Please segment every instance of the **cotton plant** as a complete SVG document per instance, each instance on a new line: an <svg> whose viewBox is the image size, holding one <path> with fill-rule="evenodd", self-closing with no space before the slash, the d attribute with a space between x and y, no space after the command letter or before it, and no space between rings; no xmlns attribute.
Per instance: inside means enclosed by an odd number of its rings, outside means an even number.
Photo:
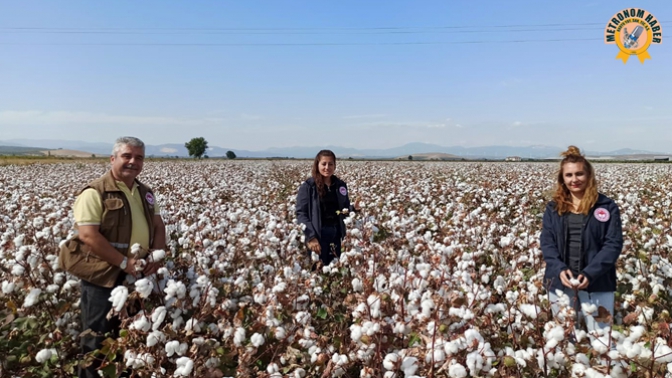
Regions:
<svg viewBox="0 0 672 378"><path fill-rule="evenodd" d="M672 265L667 257L672 245L670 198L663 179L672 173L666 165L599 165L600 189L615 199L621 209L626 245L618 266L619 284L628 288L618 296L611 333L588 334L573 322L574 309L563 305L557 318L552 316L543 283L543 258L538 244L541 217L557 164L402 163L373 165L344 161L338 164L340 173L365 212L348 217L342 258L323 271L311 271L302 227L294 218L296 189L305 178L304 162L209 162L198 166L189 162L147 162L141 179L157 191L168 236L166 249L142 252L131 246L132 255L166 264L154 277L143 277L114 289L110 301L124 328L120 341L129 352L123 363L154 376L180 376L213 374L235 375L215 360L218 348L237 351L241 375L295 376L341 375L354 370L365 376L421 377L439 369L447 376L482 376L524 374L537 377L545 367L576 376L597 376L600 359L612 359L628 369L613 367L611 376L634 376L667 372L666 339L657 339L660 325L668 323ZM0 166L0 186L9 196L0 207L0 301L15 304L17 318L35 318L45 340L32 339L35 367L51 348L59 352L59 364L67 365L74 354L65 346L79 334L79 280L58 270L58 249L73 232L71 210L74 191L84 175L94 179L100 172L95 164L58 164L48 168L36 165L29 176L21 166ZM262 354L274 357L263 366L248 364ZM142 312L125 314L123 310L139 301ZM609 335L615 349L603 350ZM589 356L581 353L586 347L600 352Z"/></svg>

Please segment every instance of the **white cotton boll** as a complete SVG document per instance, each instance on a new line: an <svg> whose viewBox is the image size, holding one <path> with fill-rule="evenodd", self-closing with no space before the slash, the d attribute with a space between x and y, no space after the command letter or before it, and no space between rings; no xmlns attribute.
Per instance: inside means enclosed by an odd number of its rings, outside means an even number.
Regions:
<svg viewBox="0 0 672 378"><path fill-rule="evenodd" d="M167 312L166 308L163 306L159 306L154 309L151 316L151 320L153 324L153 329L156 330L160 327L164 320L165 320Z"/></svg>
<svg viewBox="0 0 672 378"><path fill-rule="evenodd" d="M158 344L160 342L166 341L165 340L165 334L159 331L153 331L147 336L147 340L146 343L148 347L151 347Z"/></svg>
<svg viewBox="0 0 672 378"><path fill-rule="evenodd" d="M267 367L266 371L270 374L278 373L279 372L279 368L277 364L275 363L270 363Z"/></svg>
<svg viewBox="0 0 672 378"><path fill-rule="evenodd" d="M23 234L18 236L13 239L13 244L14 242L15 247L19 248L19 247L23 246L23 242L25 237Z"/></svg>
<svg viewBox="0 0 672 378"><path fill-rule="evenodd" d="M138 259L136 260L135 271L138 272L142 272L145 268L147 264L147 263L145 259Z"/></svg>
<svg viewBox="0 0 672 378"><path fill-rule="evenodd" d="M112 306L115 312L121 312L127 300L128 296L128 289L124 286L116 286L111 292L110 299L109 297L108 301L112 302Z"/></svg>
<svg viewBox="0 0 672 378"><path fill-rule="evenodd" d="M630 335L625 339L634 342L640 339L642 335L646 332L646 328L644 326L638 325L636 326L631 327L630 334Z"/></svg>
<svg viewBox="0 0 672 378"><path fill-rule="evenodd" d="M400 359L399 355L395 353L390 353L385 356L383 363L384 368L387 370L395 370Z"/></svg>
<svg viewBox="0 0 672 378"><path fill-rule="evenodd" d="M393 331L395 334L402 334L406 335L410 333L411 332L411 328L403 323L401 322L396 322Z"/></svg>
<svg viewBox="0 0 672 378"><path fill-rule="evenodd" d="M15 287L15 285L13 282L3 281L2 284L2 293L6 295L9 294L10 294L14 291Z"/></svg>
<svg viewBox="0 0 672 378"><path fill-rule="evenodd" d="M536 319L537 318L537 314L541 312L541 310L538 306L529 304L521 304L520 307L520 311L528 317L532 319Z"/></svg>
<svg viewBox="0 0 672 378"><path fill-rule="evenodd" d="M448 372L449 376L453 378L462 378L467 377L467 372L464 366L458 363L456 363L449 366Z"/></svg>
<svg viewBox="0 0 672 378"><path fill-rule="evenodd" d="M173 375L174 377L185 376L189 376L191 373L193 369L193 362L190 358L186 357L182 357L177 359L176 364L177 364L177 368L174 373Z"/></svg>
<svg viewBox="0 0 672 378"><path fill-rule="evenodd" d="M137 256L138 254L142 249L141 245L138 243L134 243L131 247L130 254L134 256Z"/></svg>
<svg viewBox="0 0 672 378"><path fill-rule="evenodd" d="M158 262L163 260L165 258L166 254L165 250L159 249L158 250L154 250L152 253L152 259L154 262Z"/></svg>
<svg viewBox="0 0 672 378"><path fill-rule="evenodd" d="M53 349L43 349L38 352L35 358L38 363L43 363L50 360L52 356L57 355L57 354L56 350L52 348Z"/></svg>
<svg viewBox="0 0 672 378"><path fill-rule="evenodd" d="M354 324L350 326L351 334L351 339L356 342L360 340L363 335L362 327L360 325Z"/></svg>
<svg viewBox="0 0 672 378"><path fill-rule="evenodd" d="M351 283L354 291L357 292L361 292L363 289L362 281L358 278L354 278Z"/></svg>
<svg viewBox="0 0 672 378"><path fill-rule="evenodd" d="M239 327L235 329L234 336L234 344L237 346L241 346L243 342L244 342L246 337L244 328Z"/></svg>
<svg viewBox="0 0 672 378"><path fill-rule="evenodd" d="M283 327L279 327L275 329L274 335L277 340L281 340L285 339L286 335L285 329Z"/></svg>
<svg viewBox="0 0 672 378"><path fill-rule="evenodd" d="M133 322L130 328L138 330L142 332L148 332L151 328L151 322L149 322L147 318L143 315Z"/></svg>
<svg viewBox="0 0 672 378"><path fill-rule="evenodd" d="M273 293L280 293L285 291L287 286L288 285L284 282L280 282L273 287L272 290Z"/></svg>
<svg viewBox="0 0 672 378"><path fill-rule="evenodd" d="M442 363L445 359L445 353L443 350L439 349L434 349L432 353L427 353L425 359L427 363L431 363L433 358L433 362L436 364Z"/></svg>
<svg viewBox="0 0 672 378"><path fill-rule="evenodd" d="M564 329L558 325L544 332L544 337L547 339L546 348L549 349L553 348L558 345L558 343L564 339Z"/></svg>
<svg viewBox="0 0 672 378"><path fill-rule="evenodd" d="M180 343L179 342L174 340L167 343L166 342L165 349L166 353L169 358L178 352Z"/></svg>
<svg viewBox="0 0 672 378"><path fill-rule="evenodd" d="M186 353L188 349L188 345L185 343L180 343L180 344L176 352L177 352L178 355L182 356Z"/></svg>
<svg viewBox="0 0 672 378"><path fill-rule="evenodd" d="M39 300L39 296L41 293L41 289L35 288L33 288L25 298L24 302L22 307L27 308L32 306L36 304Z"/></svg>
<svg viewBox="0 0 672 378"><path fill-rule="evenodd" d="M653 355L657 362L664 363L668 363L672 362L672 349L668 346L664 344L664 340L658 339Z"/></svg>
<svg viewBox="0 0 672 378"><path fill-rule="evenodd" d="M25 270L26 269L22 266L18 264L16 264L12 267L11 274L15 276L20 276L24 274Z"/></svg>
<svg viewBox="0 0 672 378"><path fill-rule="evenodd" d="M588 368L585 372L585 374L586 378L606 378L606 376L596 370L595 370L592 368Z"/></svg>
<svg viewBox="0 0 672 378"><path fill-rule="evenodd" d="M592 303L582 303L581 306L582 310L584 313L585 314L591 314L596 313L598 309L596 304Z"/></svg>
<svg viewBox="0 0 672 378"><path fill-rule="evenodd" d="M138 292L141 298L148 298L152 291L154 287L154 286L153 282L146 278L143 278L135 282L135 291Z"/></svg>
<svg viewBox="0 0 672 378"><path fill-rule="evenodd" d="M416 372L418 368L418 359L415 357L404 357L404 358L401 365L401 369L404 373L405 377L407 378L414 375Z"/></svg>
<svg viewBox="0 0 672 378"><path fill-rule="evenodd" d="M47 293L52 293L52 294L58 291L60 287L58 286L60 285L52 284L50 285L48 285L46 289Z"/></svg>
<svg viewBox="0 0 672 378"><path fill-rule="evenodd" d="M603 354L607 352L610 348L609 347L610 343L609 338L608 336L602 336L602 337L594 339L591 343L591 345L595 351L599 354Z"/></svg>
<svg viewBox="0 0 672 378"><path fill-rule="evenodd" d="M188 331L194 331L192 332L197 333L201 332L201 328L199 324L197 319L191 318L186 322L185 326L185 330Z"/></svg>
<svg viewBox="0 0 672 378"><path fill-rule="evenodd" d="M263 345L265 341L264 337L260 334L258 333L256 333L252 335L251 340L252 344L257 348Z"/></svg>
<svg viewBox="0 0 672 378"><path fill-rule="evenodd" d="M306 376L306 372L305 369L301 368L296 368L298 369L294 370L293 375L294 378L303 378Z"/></svg>
<svg viewBox="0 0 672 378"><path fill-rule="evenodd" d="M569 280L571 285L574 287L578 287L581 283L577 278L572 278Z"/></svg>

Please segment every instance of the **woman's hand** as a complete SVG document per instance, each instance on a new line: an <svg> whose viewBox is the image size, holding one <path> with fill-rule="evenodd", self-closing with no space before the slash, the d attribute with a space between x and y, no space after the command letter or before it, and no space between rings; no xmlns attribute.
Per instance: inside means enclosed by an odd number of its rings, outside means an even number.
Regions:
<svg viewBox="0 0 672 378"><path fill-rule="evenodd" d="M580 283L577 287L578 290L582 290L587 288L589 285L589 279L585 276L582 274L578 276L578 279Z"/></svg>
<svg viewBox="0 0 672 378"><path fill-rule="evenodd" d="M572 284L571 280L574 278L572 272L569 269L562 271L559 276L562 283L565 286L572 289L576 286Z"/></svg>
<svg viewBox="0 0 672 378"><path fill-rule="evenodd" d="M311 238L313 239L309 240L307 244L309 249L313 252L319 254L321 253L321 249L320 244L317 238Z"/></svg>

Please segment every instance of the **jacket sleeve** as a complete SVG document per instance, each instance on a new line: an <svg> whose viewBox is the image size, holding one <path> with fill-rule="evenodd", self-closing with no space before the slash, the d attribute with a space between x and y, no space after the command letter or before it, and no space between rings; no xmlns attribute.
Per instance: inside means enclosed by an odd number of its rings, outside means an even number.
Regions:
<svg viewBox="0 0 672 378"><path fill-rule="evenodd" d="M557 234L557 230L553 228L552 220L554 209L549 205L547 207L543 217L542 226L542 230L540 238L540 244L546 265L546 269L549 273L551 277L559 277L560 273L568 268L563 260L562 255L558 248L557 238L562 236Z"/></svg>
<svg viewBox="0 0 672 378"><path fill-rule="evenodd" d="M583 275L586 276L591 284L603 275L613 269L621 253L623 246L622 226L620 214L617 204L613 203L610 207L610 223L609 223L602 248L582 272Z"/></svg>
<svg viewBox="0 0 672 378"><path fill-rule="evenodd" d="M354 207L351 203L349 197L349 190L347 187L347 183L346 185L344 181L343 185L346 189L345 202L345 208L347 208L349 213L357 212L356 211Z"/></svg>
<svg viewBox="0 0 672 378"><path fill-rule="evenodd" d="M298 222L305 225L304 233L306 243L312 239L317 237L317 234L313 226L311 221L310 204L311 199L310 196L310 189L308 184L304 182L301 185L298 191L296 203L296 213Z"/></svg>

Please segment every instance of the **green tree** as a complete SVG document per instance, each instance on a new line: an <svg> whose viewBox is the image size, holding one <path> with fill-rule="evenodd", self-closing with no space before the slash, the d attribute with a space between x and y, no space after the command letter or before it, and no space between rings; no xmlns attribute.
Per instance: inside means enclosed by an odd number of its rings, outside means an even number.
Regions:
<svg viewBox="0 0 672 378"><path fill-rule="evenodd" d="M413 160L413 159L412 155L409 155L408 158L408 160Z"/></svg>
<svg viewBox="0 0 672 378"><path fill-rule="evenodd" d="M226 154L227 158L230 159L235 159L237 157L235 153L232 151L227 151Z"/></svg>
<svg viewBox="0 0 672 378"><path fill-rule="evenodd" d="M206 151L208 147L208 143L202 136L197 138L192 138L189 142L185 143L185 148L187 148L189 155L199 159L203 156Z"/></svg>

